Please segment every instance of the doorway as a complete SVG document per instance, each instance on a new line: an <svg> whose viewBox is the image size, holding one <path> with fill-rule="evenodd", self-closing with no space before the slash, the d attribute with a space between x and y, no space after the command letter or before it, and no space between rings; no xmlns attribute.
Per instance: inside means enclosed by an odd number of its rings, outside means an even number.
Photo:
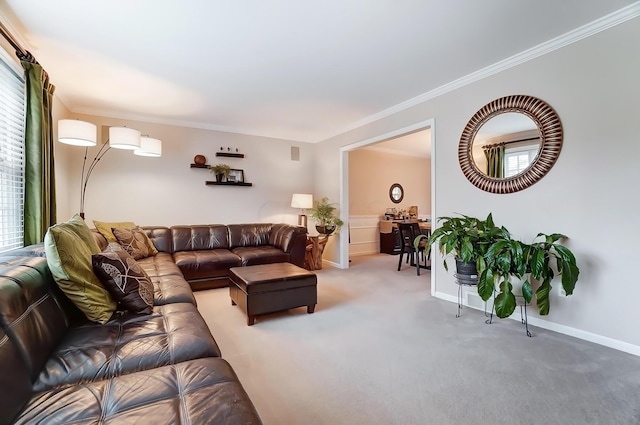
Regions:
<svg viewBox="0 0 640 425"><path fill-rule="evenodd" d="M429 119L399 129L395 131L384 134L348 145L341 148L340 169L341 192L340 194L341 218L347 223L350 216L349 170L349 152L368 146L373 145L407 136L425 130L430 130L431 142L430 154L431 158L435 158L435 134L434 119ZM432 160L431 166L430 185L431 192L430 207L430 211L426 211L419 213L422 215L428 215L433 219L435 216L435 165ZM349 268L349 235L340 238L340 268ZM435 285L433 281L433 274L431 274L431 290L432 296L435 292Z"/></svg>

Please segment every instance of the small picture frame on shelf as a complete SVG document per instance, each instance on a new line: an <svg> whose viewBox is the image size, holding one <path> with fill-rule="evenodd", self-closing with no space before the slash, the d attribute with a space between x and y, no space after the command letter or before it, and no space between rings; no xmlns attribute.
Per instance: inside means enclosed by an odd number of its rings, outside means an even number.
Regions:
<svg viewBox="0 0 640 425"><path fill-rule="evenodd" d="M231 169L227 178L228 183L229 182L240 183L244 183L244 174L243 170L239 169Z"/></svg>

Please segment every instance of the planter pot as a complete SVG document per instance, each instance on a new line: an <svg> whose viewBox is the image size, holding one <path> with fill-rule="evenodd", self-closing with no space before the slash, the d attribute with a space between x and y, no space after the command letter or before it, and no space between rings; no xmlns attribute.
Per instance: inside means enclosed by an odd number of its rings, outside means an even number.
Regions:
<svg viewBox="0 0 640 425"><path fill-rule="evenodd" d="M223 174L216 174L215 177L216 177L216 181L218 182L222 182L223 178Z"/></svg>
<svg viewBox="0 0 640 425"><path fill-rule="evenodd" d="M320 234L324 234L328 235L334 232L336 228L335 226L321 226L315 225L316 229Z"/></svg>
<svg viewBox="0 0 640 425"><path fill-rule="evenodd" d="M477 273L476 262L474 261L467 263L463 262L460 258L456 258L456 270L458 275L469 276L477 279Z"/></svg>

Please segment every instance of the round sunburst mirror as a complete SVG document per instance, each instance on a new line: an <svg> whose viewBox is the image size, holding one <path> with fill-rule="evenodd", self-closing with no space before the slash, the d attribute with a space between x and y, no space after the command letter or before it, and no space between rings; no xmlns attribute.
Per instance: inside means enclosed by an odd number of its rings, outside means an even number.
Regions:
<svg viewBox="0 0 640 425"><path fill-rule="evenodd" d="M541 99L525 95L513 95L497 99L484 106L469 120L461 136L458 151L459 164L466 178L477 187L488 192L497 193L513 193L524 189L534 184L547 174L557 160L562 146L563 136L562 124L555 110Z"/></svg>

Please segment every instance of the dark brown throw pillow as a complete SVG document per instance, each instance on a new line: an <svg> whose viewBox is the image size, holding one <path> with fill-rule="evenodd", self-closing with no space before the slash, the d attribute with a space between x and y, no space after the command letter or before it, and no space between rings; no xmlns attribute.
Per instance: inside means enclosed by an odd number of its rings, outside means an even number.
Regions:
<svg viewBox="0 0 640 425"><path fill-rule="evenodd" d="M120 305L121 309L141 314L147 314L151 312L153 305L153 285L149 277L135 260L121 247L116 243L111 243L102 253L92 254L92 263L95 274L106 289Z"/></svg>
<svg viewBox="0 0 640 425"><path fill-rule="evenodd" d="M133 228L112 228L112 232L116 238L118 243L136 260L156 255L158 252L157 250L143 229L137 227Z"/></svg>

